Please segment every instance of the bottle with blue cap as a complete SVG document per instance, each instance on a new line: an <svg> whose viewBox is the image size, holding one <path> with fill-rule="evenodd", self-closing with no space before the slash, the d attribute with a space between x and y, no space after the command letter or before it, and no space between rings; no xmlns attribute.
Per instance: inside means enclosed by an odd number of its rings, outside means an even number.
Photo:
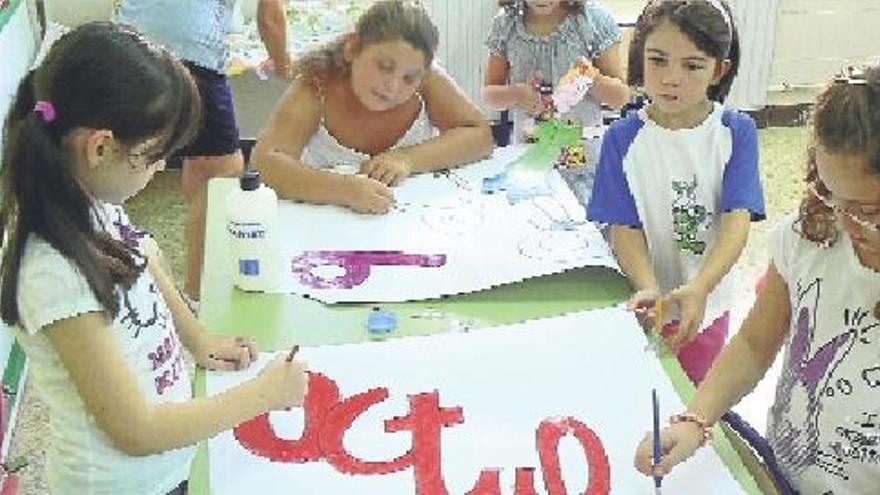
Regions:
<svg viewBox="0 0 880 495"><path fill-rule="evenodd" d="M277 195L273 190L261 182L259 172L252 170L246 170L239 179L239 187L235 188L226 199L227 232L230 240L230 254L234 269L233 282L239 289L247 291L265 291L276 289L281 278L281 261L278 243L277 220Z"/></svg>

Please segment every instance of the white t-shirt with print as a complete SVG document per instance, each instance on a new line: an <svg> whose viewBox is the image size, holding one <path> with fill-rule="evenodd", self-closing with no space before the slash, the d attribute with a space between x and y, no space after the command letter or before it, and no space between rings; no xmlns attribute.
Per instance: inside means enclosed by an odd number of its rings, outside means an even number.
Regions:
<svg viewBox="0 0 880 495"><path fill-rule="evenodd" d="M48 409L52 442L48 447L47 480L53 495L112 494L165 494L188 477L194 449L189 447L148 456L134 457L120 452L97 426L44 332L45 325L89 312L104 311L76 266L42 239L32 235L27 242L21 264L17 299L21 322L12 329L29 359L30 371L37 391ZM146 268L129 291L117 290L120 311L112 323L125 359L136 378L141 389L151 403L187 401L192 397L191 382L171 315L151 274ZM99 204L96 216L112 236L121 239L124 232L132 232L128 219L120 207Z"/></svg>
<svg viewBox="0 0 880 495"><path fill-rule="evenodd" d="M840 239L830 247L824 248L803 238L793 229L796 215L792 213L778 225L770 235L770 250L773 263L788 286L791 309L791 323L787 340L782 374L777 387L775 402L769 413L768 439L783 470L795 489L804 494L836 495L880 493L880 324L873 314L873 308L880 299L880 274L861 265L846 234L841 231Z"/></svg>
<svg viewBox="0 0 880 495"><path fill-rule="evenodd" d="M738 209L750 211L753 220L764 219L763 193L758 168L758 150L756 126L749 116L715 103L712 112L696 127L676 130L666 129L651 119L644 109L614 122L605 134L587 214L589 220L606 224L631 226L643 230L660 291L665 294L688 282L699 273L715 243L723 213ZM733 279L728 273L708 296L701 328L705 328L731 307L733 294Z"/></svg>

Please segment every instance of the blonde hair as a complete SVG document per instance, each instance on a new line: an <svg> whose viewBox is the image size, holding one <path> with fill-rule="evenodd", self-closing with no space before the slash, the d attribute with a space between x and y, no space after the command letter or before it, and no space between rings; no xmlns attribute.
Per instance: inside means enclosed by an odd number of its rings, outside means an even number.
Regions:
<svg viewBox="0 0 880 495"><path fill-rule="evenodd" d="M358 51L369 45L400 40L410 44L424 55L427 67L432 63L439 41L439 33L421 2L402 0L382 0L376 2L360 16L353 32L345 33L321 47L311 51L298 60L294 68L294 74L309 79L323 79L347 73L350 67L344 56L345 45L352 35L356 37Z"/></svg>

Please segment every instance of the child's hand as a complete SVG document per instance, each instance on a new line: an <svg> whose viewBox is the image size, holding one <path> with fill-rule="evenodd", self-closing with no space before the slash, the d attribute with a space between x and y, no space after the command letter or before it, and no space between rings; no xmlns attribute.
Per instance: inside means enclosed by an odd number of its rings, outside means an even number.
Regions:
<svg viewBox="0 0 880 495"><path fill-rule="evenodd" d="M388 212L394 202L394 197L392 192L386 185L379 181L366 176L358 174L358 175L345 176L351 181L349 185L350 192L346 192L347 200L346 205L352 209L360 213L364 213L383 214Z"/></svg>
<svg viewBox="0 0 880 495"><path fill-rule="evenodd" d="M655 324L655 319L658 316L656 310L657 304L661 299L661 295L657 289L644 289L633 294L627 303L626 309L635 313L636 318L644 330L651 331Z"/></svg>
<svg viewBox="0 0 880 495"><path fill-rule="evenodd" d="M292 407L301 406L308 391L308 377L305 364L297 360L287 361L288 352L278 352L278 354L262 371L256 379L260 381L263 397L267 406L271 410L282 410Z"/></svg>
<svg viewBox="0 0 880 495"><path fill-rule="evenodd" d="M287 60L277 60L270 58L268 58L259 63L256 69L258 77L262 80L268 79L270 72L274 71L277 75L279 77L287 81L292 81L293 77L293 60L289 56Z"/></svg>
<svg viewBox="0 0 880 495"><path fill-rule="evenodd" d="M692 456L697 449L701 447L704 441L703 433L699 426L690 422L682 422L669 426L661 431L661 461L655 468L653 457L653 437L650 431L640 443L635 454L634 465L637 470L647 476L664 476L670 472L673 467Z"/></svg>
<svg viewBox="0 0 880 495"><path fill-rule="evenodd" d="M544 105L537 90L531 84L525 83L514 84L513 86L516 92L516 106L520 108L528 114L533 117L540 115L544 110Z"/></svg>
<svg viewBox="0 0 880 495"><path fill-rule="evenodd" d="M671 302L678 305L680 317L678 327L667 341L670 347L674 350L693 340L699 331L704 315L708 291L695 284L685 284L670 293L668 297Z"/></svg>
<svg viewBox="0 0 880 495"><path fill-rule="evenodd" d="M411 160L403 153L395 151L389 151L375 156L369 160L361 164L360 173L389 186L396 186L411 174L413 166Z"/></svg>
<svg viewBox="0 0 880 495"><path fill-rule="evenodd" d="M579 75L588 77L594 79L601 74L600 70L594 66L588 58L581 56L574 63L572 69L568 72L575 72Z"/></svg>
<svg viewBox="0 0 880 495"><path fill-rule="evenodd" d="M246 369L257 358L258 354L256 345L250 338L219 335L204 333L198 344L193 357L198 365L209 370L239 370Z"/></svg>

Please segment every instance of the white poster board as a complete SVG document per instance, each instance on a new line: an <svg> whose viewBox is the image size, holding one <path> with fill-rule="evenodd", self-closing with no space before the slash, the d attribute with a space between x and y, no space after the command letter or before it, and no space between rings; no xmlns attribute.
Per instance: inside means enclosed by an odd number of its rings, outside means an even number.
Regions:
<svg viewBox="0 0 880 495"><path fill-rule="evenodd" d="M539 175L536 186L547 193L513 203L504 191L488 194L483 192L484 180L499 176L524 148L497 149L494 159L435 174L423 174L409 178L395 190L396 208L386 215L362 215L338 206L304 204L281 201L279 213L285 278L278 290L305 295L324 302L403 302L473 292L584 266L617 266L601 235L592 223L586 221L584 211L555 169Z"/></svg>
<svg viewBox="0 0 880 495"><path fill-rule="evenodd" d="M259 493L263 495L312 494L465 494L474 489L479 478L486 483L478 493L514 493L515 478L533 478L536 493L567 493L545 488L547 483L563 481L568 493L586 493L603 494L602 479L607 480L613 493L634 495L654 493L653 481L636 472L632 465L635 446L652 424L651 389L657 388L664 417L684 409L656 359L644 350L645 340L630 314L617 307L528 322L498 329L369 343L301 349L300 355L312 371L328 377L338 388L338 399L319 391L309 406L308 434L304 434L304 410L270 413L266 422L248 422L237 433L226 432L209 441L210 484L212 495ZM665 493L695 493L696 487L710 487L714 495L744 493L713 449L705 448L663 480ZM257 373L270 356L264 355L258 365L242 373L208 373L208 394L215 394ZM259 433L260 425L277 435L273 448L269 435ZM321 419L318 396L330 405ZM311 387L310 392L328 389L326 380ZM288 462L269 461L265 455L288 457ZM585 449L575 438L580 434L589 448ZM558 453L559 471L551 466ZM297 445L290 442L302 437L308 440ZM499 492L493 491L496 472Z"/></svg>

